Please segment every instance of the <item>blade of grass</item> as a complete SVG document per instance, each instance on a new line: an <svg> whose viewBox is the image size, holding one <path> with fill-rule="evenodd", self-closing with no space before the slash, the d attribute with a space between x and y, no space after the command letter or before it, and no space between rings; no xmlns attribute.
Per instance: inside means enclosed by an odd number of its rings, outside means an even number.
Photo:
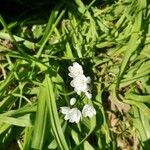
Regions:
<svg viewBox="0 0 150 150"><path fill-rule="evenodd" d="M31 147L31 141L33 140L31 140L33 129L32 127L26 127L25 130L25 134L23 140L24 141L23 144L23 150L29 150Z"/></svg>
<svg viewBox="0 0 150 150"><path fill-rule="evenodd" d="M124 74L126 68L128 64L130 58L134 51L136 51L140 44L141 43L135 43L135 41L138 41L139 37L139 35L138 35L141 29L143 16L143 9L147 8L146 7L146 1L142 2L141 0L138 0L138 6L136 14L137 12L137 14L135 18L135 21L133 25L133 34L132 34L129 42L128 43L127 50L126 50L124 58L122 62L118 78L117 77L117 82L115 88L116 92L118 90L120 82ZM134 43L136 44L133 44Z"/></svg>
<svg viewBox="0 0 150 150"><path fill-rule="evenodd" d="M125 98L127 99L131 99L131 100L143 103L144 102L145 103L149 103L150 105L150 95L142 95L134 93L130 93L126 94Z"/></svg>
<svg viewBox="0 0 150 150"><path fill-rule="evenodd" d="M50 120L51 126L54 136L59 148L62 150L69 150L65 137L63 133L63 132L60 122L58 114L57 106L56 105L56 101L53 89L54 88L52 80L47 74L45 78L45 83L44 83L46 91L47 98L46 100L49 113L50 117Z"/></svg>
<svg viewBox="0 0 150 150"><path fill-rule="evenodd" d="M38 47L40 46L36 43L32 43L34 42L29 41L18 36L15 35L13 36L16 42L21 43L26 47L30 49L30 50L34 50L37 46ZM4 39L5 40L9 40L13 42L12 39L8 33L6 33L0 32L0 38Z"/></svg>
<svg viewBox="0 0 150 150"><path fill-rule="evenodd" d="M48 40L50 35L51 35L55 28L62 18L65 13L65 11L67 10L63 9L57 19L56 18L60 10L61 6L62 5L58 5L53 11L52 9L51 15L50 15L46 30L45 31L43 36L40 42L39 43L41 46L39 50L36 55L37 58L40 56L45 45Z"/></svg>
<svg viewBox="0 0 150 150"><path fill-rule="evenodd" d="M10 31L2 16L0 14L0 21L5 30L7 31L13 42L17 48L19 48L17 43L13 35Z"/></svg>
<svg viewBox="0 0 150 150"><path fill-rule="evenodd" d="M26 115L16 118L4 116L1 114L0 117L0 122L9 124L23 127L31 127L32 125L30 118L29 120L29 115Z"/></svg>
<svg viewBox="0 0 150 150"><path fill-rule="evenodd" d="M38 97L38 101L37 108L36 116L34 124L33 135L32 145L31 147L35 149L42 149L43 144L44 140L45 130L47 119L47 114L46 99L46 94L45 90L44 83L40 86L40 92Z"/></svg>

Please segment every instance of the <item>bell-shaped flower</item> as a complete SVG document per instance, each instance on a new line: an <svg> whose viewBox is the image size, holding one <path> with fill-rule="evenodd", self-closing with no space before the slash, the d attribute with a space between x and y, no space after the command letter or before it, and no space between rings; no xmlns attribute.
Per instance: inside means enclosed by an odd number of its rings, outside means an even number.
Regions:
<svg viewBox="0 0 150 150"><path fill-rule="evenodd" d="M95 114L96 116L96 111L94 107L91 105L87 104L83 107L82 112L83 116L86 117L90 117L90 118L94 116Z"/></svg>
<svg viewBox="0 0 150 150"><path fill-rule="evenodd" d="M66 114L64 118L65 120L69 120L69 122L74 123L79 123L80 120L82 115L79 109L75 108L71 108L73 109L69 109L71 110Z"/></svg>
<svg viewBox="0 0 150 150"><path fill-rule="evenodd" d="M80 120L82 116L81 111L79 109L75 108L70 109L69 107L61 107L61 112L65 115L64 118L66 120L67 120L72 123L79 123Z"/></svg>
<svg viewBox="0 0 150 150"><path fill-rule="evenodd" d="M60 112L65 115L69 113L70 109L69 107L65 106L64 107L60 107Z"/></svg>

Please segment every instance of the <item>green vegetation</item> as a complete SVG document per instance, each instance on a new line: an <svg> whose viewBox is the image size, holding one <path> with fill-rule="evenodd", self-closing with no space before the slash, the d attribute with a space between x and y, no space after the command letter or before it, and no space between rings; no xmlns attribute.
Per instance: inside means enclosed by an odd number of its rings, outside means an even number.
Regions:
<svg viewBox="0 0 150 150"><path fill-rule="evenodd" d="M1 29L0 32L0 150L15 150L19 149L24 150L36 149L41 150L53 149L68 150L150 150L150 48L150 0L121 0L115 1L107 0L98 2L98 0L88 1L77 0L71 1L63 0L60 2L52 2L48 5L44 2L35 2L35 9L23 11L19 14L12 18L8 15L1 13L0 18ZM60 111L60 107L69 105L70 98L75 97L76 94L70 84L71 79L68 75L68 68L73 62L77 62L83 66L85 75L91 77L92 97L90 101L96 109L96 116L91 118L81 120L78 124L65 121L64 117ZM85 102L85 97L77 95L78 101ZM27 0L23 2L19 0L16 2L27 5Z"/></svg>

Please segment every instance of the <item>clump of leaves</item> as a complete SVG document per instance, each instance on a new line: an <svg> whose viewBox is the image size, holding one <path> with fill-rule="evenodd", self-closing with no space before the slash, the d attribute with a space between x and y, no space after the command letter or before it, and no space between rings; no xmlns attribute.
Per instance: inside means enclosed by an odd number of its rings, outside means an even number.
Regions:
<svg viewBox="0 0 150 150"><path fill-rule="evenodd" d="M84 3L80 0L76 0L72 2L62 0L62 3L54 3L48 19L46 17L39 20L39 12L35 23L33 18L28 18L23 21L13 22L6 24L5 19L0 15L0 21L3 27L0 33L0 145L1 149L5 149L10 145L15 145L21 149L27 150L32 148L37 149L88 149L92 150L95 149L141 149L148 150L150 146L149 139L150 118L149 117L150 111L149 107L150 91L149 84L150 86L150 64L149 49L150 45L149 38L149 13L150 15L149 1L134 0L118 1L114 3L107 3L108 1L97 6L97 0L90 3ZM92 79L92 102L95 106L97 112L96 117L89 120L84 118L78 125L65 122L59 110L60 107L67 105L70 98L75 94L69 84L70 80L68 77L68 66L74 61L79 62L84 68L86 73L90 75Z"/></svg>

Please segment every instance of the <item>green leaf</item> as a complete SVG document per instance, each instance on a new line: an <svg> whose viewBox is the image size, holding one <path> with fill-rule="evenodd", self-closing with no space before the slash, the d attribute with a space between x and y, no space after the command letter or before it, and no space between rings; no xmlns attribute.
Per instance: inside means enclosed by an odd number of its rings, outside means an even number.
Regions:
<svg viewBox="0 0 150 150"><path fill-rule="evenodd" d="M46 99L46 94L44 84L44 82L42 86L41 84L40 90L39 97L38 95L38 100L37 109L36 116L34 124L33 134L32 147L33 148L38 149L42 149L43 144L44 140L45 130L47 119L47 114Z"/></svg>
<svg viewBox="0 0 150 150"><path fill-rule="evenodd" d="M142 95L134 93L128 93L127 95L126 93L126 97L125 95L126 99L132 99L133 101L142 102L149 103L150 105L150 95Z"/></svg>
<svg viewBox="0 0 150 150"><path fill-rule="evenodd" d="M91 143L90 145L88 141L85 141L84 144L84 149L87 150L96 150L92 147Z"/></svg>
<svg viewBox="0 0 150 150"><path fill-rule="evenodd" d="M59 148L63 150L69 150L64 134L61 126L60 121L58 114L57 106L56 105L56 101L54 91L53 87L54 88L52 80L48 75L46 75L44 83L46 96L47 97L46 99L47 107L49 112L50 118L50 122L53 133L54 136Z"/></svg>
<svg viewBox="0 0 150 150"><path fill-rule="evenodd" d="M0 115L0 122L2 123L6 123L12 125L14 125L24 127L31 127L32 125L30 118L30 115L25 115L21 117L15 118L6 116Z"/></svg>

